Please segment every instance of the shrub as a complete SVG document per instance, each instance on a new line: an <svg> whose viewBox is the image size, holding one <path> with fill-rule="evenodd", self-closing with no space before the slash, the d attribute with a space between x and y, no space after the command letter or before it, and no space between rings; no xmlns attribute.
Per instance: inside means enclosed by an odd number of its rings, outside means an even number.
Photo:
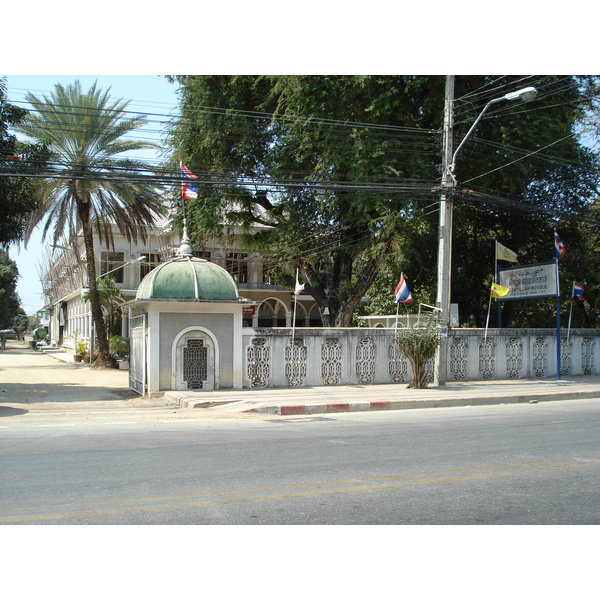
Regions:
<svg viewBox="0 0 600 600"><path fill-rule="evenodd" d="M424 327L415 327L403 330L394 336L394 340L399 350L406 355L412 367L413 377L408 386L410 388L426 389L427 385L425 372L427 361L434 357L440 342L439 320L433 314L428 320Z"/></svg>

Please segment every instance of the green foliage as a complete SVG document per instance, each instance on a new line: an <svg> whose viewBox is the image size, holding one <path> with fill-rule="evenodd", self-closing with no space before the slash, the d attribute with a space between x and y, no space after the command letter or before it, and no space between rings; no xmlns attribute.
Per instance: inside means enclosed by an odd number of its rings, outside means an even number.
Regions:
<svg viewBox="0 0 600 600"><path fill-rule="evenodd" d="M105 320L108 338L110 338L113 331L120 330L121 322L121 314L118 309L118 305L115 300L123 297L123 293L122 289L116 286L116 279L112 274L98 279L97 284L99 295L101 305L105 308L106 312ZM90 293L88 289L87 291L83 293L82 298L86 302L90 300Z"/></svg>
<svg viewBox="0 0 600 600"><path fill-rule="evenodd" d="M36 186L35 180L21 176L28 172L31 160L38 162L43 159L43 148L34 144L20 144L14 135L9 134L9 128L17 125L23 121L27 114L26 110L13 105L7 102L5 79L0 77L0 175L0 213L2 217L0 221L0 246L6 248L10 243L18 242L23 239L28 217L35 207L35 199L34 195Z"/></svg>
<svg viewBox="0 0 600 600"><path fill-rule="evenodd" d="M203 176L197 200L186 203L188 226L195 242L201 243L205 237L224 234L223 222L248 228L253 222L269 226L246 240L259 250L279 249L269 268L275 281L292 287L297 267L306 291L315 298L322 313L328 308L331 325L348 326L359 301L367 293L374 299L367 311L391 311L382 289L404 272L421 301L431 303L435 297L438 231L438 214L433 208L439 197L440 138L444 101L444 76L185 76L172 78L180 84L182 118L172 128L170 144L192 170ZM456 77L454 144L455 148L488 101L531 84L540 92L532 104L501 102L490 108L456 159L457 186L454 202L452 301L459 304L461 323L480 327L485 323L489 281L493 275L494 239L517 251L527 263L552 259L552 227L567 231L598 192L598 159L583 148L575 135L579 121L590 107L593 78L558 76L533 77L476 75ZM513 322L546 324L546 312L538 313L530 302L525 309L513 304ZM385 259L401 251L401 270L396 266L371 288ZM513 200L523 202L539 212L517 211ZM574 245L584 243L573 234Z"/></svg>
<svg viewBox="0 0 600 600"><path fill-rule="evenodd" d="M121 336L115 335L109 338L109 349L112 354L116 354L119 356L123 356L129 353L129 340Z"/></svg>
<svg viewBox="0 0 600 600"><path fill-rule="evenodd" d="M29 319L27 315L24 310L20 309L17 315L13 319L12 323L12 327L19 335L27 331L29 326Z"/></svg>
<svg viewBox="0 0 600 600"><path fill-rule="evenodd" d="M0 249L0 329L7 329L13 327L13 319L22 312L19 298L16 290L19 273L16 263L9 258L8 253Z"/></svg>
<svg viewBox="0 0 600 600"><path fill-rule="evenodd" d="M436 135L432 129L440 124L441 112L433 111L432 92L443 91L443 79L434 77L358 76L284 76L262 77L185 76L176 78L181 86L182 118L171 133L171 144L192 170L209 172L204 178L215 182L200 186L198 199L185 204L191 237L201 243L202 236L221 235L224 220L248 228L253 222L270 226L250 240L261 251L278 247L277 257L271 267L271 274L280 284L293 285L295 271L299 266L306 291L315 298L323 315L328 308L331 325L350 326L352 313L374 279L381 260L389 250L413 199L388 187L412 179L435 179L437 158L433 151ZM256 181L273 182L269 190ZM384 183L380 189L369 186L372 182Z"/></svg>
<svg viewBox="0 0 600 600"><path fill-rule="evenodd" d="M394 340L399 350L406 355L411 365L413 376L408 386L410 388L414 388L423 389L428 387L425 372L427 362L435 357L436 352L440 342L440 337L439 320L433 315L428 318L424 327L415 327L401 330L395 335Z"/></svg>

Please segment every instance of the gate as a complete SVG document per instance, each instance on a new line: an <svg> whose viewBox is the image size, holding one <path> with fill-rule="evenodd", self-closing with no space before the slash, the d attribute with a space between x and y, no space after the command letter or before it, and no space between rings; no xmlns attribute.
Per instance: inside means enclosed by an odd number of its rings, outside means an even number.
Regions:
<svg viewBox="0 0 600 600"><path fill-rule="evenodd" d="M144 396L146 389L146 314L131 317L129 321L130 344L129 371L129 388Z"/></svg>

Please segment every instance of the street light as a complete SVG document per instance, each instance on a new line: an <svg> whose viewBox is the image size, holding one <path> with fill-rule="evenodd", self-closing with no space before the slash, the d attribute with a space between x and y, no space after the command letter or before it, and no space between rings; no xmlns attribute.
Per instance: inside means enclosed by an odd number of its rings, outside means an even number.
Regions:
<svg viewBox="0 0 600 600"><path fill-rule="evenodd" d="M524 102L528 102L535 99L537 92L536 88L532 87L527 87L517 91L508 93L501 97L489 101L479 115L453 154L451 162L449 166L450 172L453 173L455 164L456 157L463 146L487 110L492 104L503 101L508 101L521 100Z"/></svg>
<svg viewBox="0 0 600 600"><path fill-rule="evenodd" d="M436 304L441 310L442 326L446 328L442 333L435 363L434 374L435 385L440 385L446 382L447 362L447 330L450 319L450 299L451 281L450 277L451 263L452 217L453 208L451 199L452 189L456 184L456 180L454 176L455 160L459 152L489 107L498 102L520 100L527 102L533 100L538 95L535 87L527 87L494 99L487 103L453 154L452 151L453 104L454 88L454 76L447 76L446 83L443 135L442 190L440 202L437 286Z"/></svg>

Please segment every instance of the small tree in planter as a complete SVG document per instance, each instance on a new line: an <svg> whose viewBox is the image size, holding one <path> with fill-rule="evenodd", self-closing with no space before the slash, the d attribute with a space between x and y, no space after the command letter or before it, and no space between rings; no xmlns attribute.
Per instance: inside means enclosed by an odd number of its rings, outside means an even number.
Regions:
<svg viewBox="0 0 600 600"><path fill-rule="evenodd" d="M109 342L109 349L114 358L118 359L122 359L127 357L129 352L129 340L121 336L116 335L110 337Z"/></svg>
<svg viewBox="0 0 600 600"><path fill-rule="evenodd" d="M395 335L394 340L399 350L407 356L412 368L413 376L408 386L410 388L424 389L428 387L425 374L427 362L434 357L440 342L439 320L436 316L432 314L426 323L424 327L415 327L403 330Z"/></svg>

